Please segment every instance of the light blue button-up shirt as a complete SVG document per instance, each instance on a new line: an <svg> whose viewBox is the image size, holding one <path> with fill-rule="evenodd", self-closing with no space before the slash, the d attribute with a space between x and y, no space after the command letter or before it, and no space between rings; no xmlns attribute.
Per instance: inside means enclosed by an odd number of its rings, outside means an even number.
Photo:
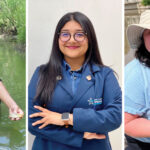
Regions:
<svg viewBox="0 0 150 150"><path fill-rule="evenodd" d="M136 115L138 115L149 120L150 120L150 68L147 67L141 63L136 59L135 59L125 66L125 72L125 108L125 112ZM135 138L137 139L144 142L150 143L150 138Z"/></svg>

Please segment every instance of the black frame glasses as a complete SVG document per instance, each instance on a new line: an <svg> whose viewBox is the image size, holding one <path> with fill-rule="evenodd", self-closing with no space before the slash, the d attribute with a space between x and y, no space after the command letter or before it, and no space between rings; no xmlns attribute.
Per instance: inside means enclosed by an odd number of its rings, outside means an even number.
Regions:
<svg viewBox="0 0 150 150"><path fill-rule="evenodd" d="M77 32L73 34L73 37L75 41L79 42L83 42L85 39L87 35L87 33L83 32ZM62 42L66 42L70 40L72 35L70 34L72 33L66 32L59 32L61 33L57 33L59 34L59 38Z"/></svg>

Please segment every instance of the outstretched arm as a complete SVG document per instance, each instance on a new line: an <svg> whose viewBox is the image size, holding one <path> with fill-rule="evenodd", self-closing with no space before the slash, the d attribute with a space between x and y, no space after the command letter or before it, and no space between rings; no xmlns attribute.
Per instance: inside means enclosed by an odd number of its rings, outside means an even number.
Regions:
<svg viewBox="0 0 150 150"><path fill-rule="evenodd" d="M0 83L0 100L2 100L6 105L9 109L9 115L11 120L20 120L23 116L23 112L18 106L14 100L12 98L3 84L1 80ZM15 116L13 114L20 114Z"/></svg>

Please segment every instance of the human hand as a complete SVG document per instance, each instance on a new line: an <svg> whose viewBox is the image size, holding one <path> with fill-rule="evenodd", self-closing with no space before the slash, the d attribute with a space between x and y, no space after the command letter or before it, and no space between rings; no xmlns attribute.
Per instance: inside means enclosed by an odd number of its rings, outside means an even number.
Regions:
<svg viewBox="0 0 150 150"><path fill-rule="evenodd" d="M23 119L24 113L21 109L22 108L19 108L17 104L14 103L9 109L9 117L10 119L15 121L16 120L20 120L22 117Z"/></svg>
<svg viewBox="0 0 150 150"><path fill-rule="evenodd" d="M64 125L64 123L61 118L61 114L56 112L53 112L45 108L38 106L34 106L34 108L35 108L41 111L42 112L35 113L30 115L30 118L38 117L42 117L43 118L37 121L32 124L34 126L41 124L43 124L38 128L41 129L45 127L50 124L62 126Z"/></svg>
<svg viewBox="0 0 150 150"><path fill-rule="evenodd" d="M90 139L88 140L93 139L105 139L107 137L103 134L99 134L87 132L84 132L84 138L86 139Z"/></svg>

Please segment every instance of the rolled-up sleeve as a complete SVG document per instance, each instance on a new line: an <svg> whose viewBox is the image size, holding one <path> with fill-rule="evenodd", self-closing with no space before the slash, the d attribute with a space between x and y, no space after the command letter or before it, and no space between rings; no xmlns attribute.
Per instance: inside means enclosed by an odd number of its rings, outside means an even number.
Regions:
<svg viewBox="0 0 150 150"><path fill-rule="evenodd" d="M132 114L141 116L147 111L145 98L144 93L144 81L142 75L142 73L139 67L135 68L131 71L129 73L127 69L125 72L125 112Z"/></svg>

